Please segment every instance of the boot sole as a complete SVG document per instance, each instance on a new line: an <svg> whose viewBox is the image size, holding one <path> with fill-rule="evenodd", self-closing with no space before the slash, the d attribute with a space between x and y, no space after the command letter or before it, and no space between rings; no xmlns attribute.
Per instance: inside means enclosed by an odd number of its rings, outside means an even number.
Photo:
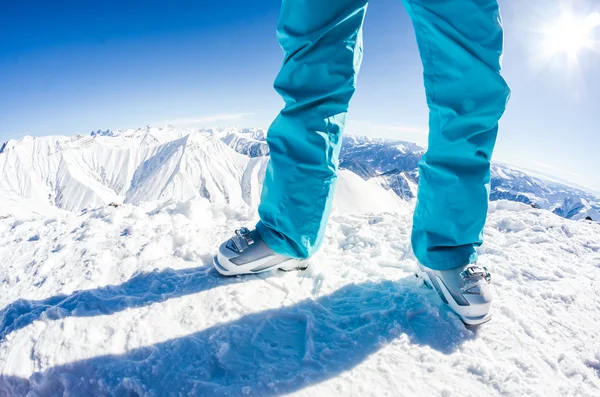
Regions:
<svg viewBox="0 0 600 397"><path fill-rule="evenodd" d="M213 266L221 275L226 276L232 276L252 274L257 274L274 270L278 270L286 272L295 271L304 271L309 267L309 263L293 264L288 264L288 266L285 266L285 262L280 265L276 265L256 271L251 270L243 272L239 272L231 271L221 264L218 259L218 255L213 256Z"/></svg>

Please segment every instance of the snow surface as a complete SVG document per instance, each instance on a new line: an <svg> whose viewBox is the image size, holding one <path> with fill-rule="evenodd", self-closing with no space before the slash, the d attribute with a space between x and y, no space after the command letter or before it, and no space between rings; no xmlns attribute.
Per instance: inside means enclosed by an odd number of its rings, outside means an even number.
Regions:
<svg viewBox="0 0 600 397"><path fill-rule="evenodd" d="M442 305L436 294L420 285L413 273L416 264L409 247L412 207L400 199L394 212L364 213L360 201L350 206L337 202L322 250L310 260L311 266L305 272L279 272L236 278L222 278L211 268L211 258L218 244L231 234L233 228L254 223L258 219L253 206L216 203L198 197L187 201L130 203L117 208L106 206L76 214L64 211L49 215L12 216L0 220L0 395L5 396L277 396L600 396L600 224L570 221L520 203L501 201L492 203L481 260L493 273L494 315L492 322L470 330ZM368 189L359 178L360 185L339 189Z"/></svg>
<svg viewBox="0 0 600 397"><path fill-rule="evenodd" d="M27 138L5 144L0 155L0 397L9 396L325 396L600 396L600 223L566 220L549 211L513 201L493 201L480 260L493 273L494 319L481 327L468 329L413 274L417 263L409 247L413 202L399 198L414 196L416 176L398 166L415 167L420 149L412 144L350 137L346 160L371 178L342 169L323 248L311 261L307 272L278 272L240 278L222 278L212 268L211 261L217 246L242 225L253 226L266 164L264 131L247 129L189 130L147 127L139 130L93 132L92 136ZM570 190L553 190L520 173L497 167L504 191L509 197L547 192L546 197L564 199L564 211L581 214L580 208L593 209L587 201L570 200ZM361 169L370 155L377 160Z"/></svg>

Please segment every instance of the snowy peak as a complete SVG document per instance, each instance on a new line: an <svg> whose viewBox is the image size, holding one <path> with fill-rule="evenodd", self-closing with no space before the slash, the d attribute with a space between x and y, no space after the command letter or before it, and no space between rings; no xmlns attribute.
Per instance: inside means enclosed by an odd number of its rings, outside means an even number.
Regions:
<svg viewBox="0 0 600 397"><path fill-rule="evenodd" d="M232 129L227 129L223 130L206 130L217 136L226 144L239 153L251 157L257 157L269 155L269 150L266 141L266 131L262 129L244 129L240 130Z"/></svg>
<svg viewBox="0 0 600 397"><path fill-rule="evenodd" d="M95 137L102 136L106 136L113 137L117 135L112 131L107 129L108 130L100 130L92 131L90 135L90 136Z"/></svg>
<svg viewBox="0 0 600 397"><path fill-rule="evenodd" d="M5 143L0 152L0 191L3 195L4 212L14 211L20 201L36 208L55 207L71 211L117 202L135 203L156 200L185 200L198 196L217 203L228 203L238 205L257 205L260 195L260 189L269 151L266 142L266 131L262 129L239 129L230 127L213 129L179 129L172 126L160 127L145 126L139 129L94 131L90 134L73 137L53 136L36 138L28 136ZM413 143L396 140L345 135L340 154L340 168L350 171L377 188L391 191L402 200L415 199L419 176L417 165L425 152L424 148ZM571 219L600 219L600 198L579 189L548 181L499 163L493 163L491 171L491 200L511 200L552 211L557 215Z"/></svg>
<svg viewBox="0 0 600 397"><path fill-rule="evenodd" d="M379 139L363 137L350 136L344 138L342 145L340 156L340 167L348 169L367 179L388 173L396 172L411 171L415 170L419 161L425 152L424 148L416 144L402 141L383 139Z"/></svg>
<svg viewBox="0 0 600 397"><path fill-rule="evenodd" d="M556 214L565 218L576 220L586 220L600 221L600 212L592 207L584 198L573 196L567 196L560 206L553 211Z"/></svg>
<svg viewBox="0 0 600 397"><path fill-rule="evenodd" d="M513 201L517 201L537 207L547 209L551 208L551 202L545 197L552 194L551 189L540 179L531 176L522 171L511 168L505 165L496 163L491 165L491 177L492 189L490 193L491 200L498 200L507 199Z"/></svg>
<svg viewBox="0 0 600 397"><path fill-rule="evenodd" d="M137 129L96 131L95 131L90 134L90 136L100 138L120 138L120 142L128 142L129 144L133 144L149 146L157 145L178 139L190 134L194 130L184 129L178 129L172 126L160 127L153 127L148 125Z"/></svg>
<svg viewBox="0 0 600 397"><path fill-rule="evenodd" d="M254 197L258 194L251 194L259 189L259 180L249 181L245 179L246 171L255 167L257 163L235 152L221 142L218 138L211 135L197 133L189 135L174 141L158 146L153 156L140 165L132 178L130 190L127 192L125 201L129 203L137 203L143 201L188 200L197 196L203 197L215 203L227 203L237 205L254 203L244 201L244 197Z"/></svg>
<svg viewBox="0 0 600 397"><path fill-rule="evenodd" d="M195 194L209 197L217 202L239 203L244 200L241 192L242 174L250 159L236 153L213 135L197 132L191 140L183 131L147 129L73 137L50 137L38 138L26 137L19 141L11 141L0 157L0 190L13 193L44 206L52 205L65 210L74 211L106 204L110 202L134 202L163 199L186 199ZM238 189L233 191L225 186L237 183ZM182 175L187 171L191 175Z"/></svg>
<svg viewBox="0 0 600 397"><path fill-rule="evenodd" d="M0 215L29 212L33 208L47 213L52 207L74 212L105 205L112 202L136 204L147 201L185 201L200 196L213 203L255 207L259 204L260 193L268 159L264 154L268 151L263 130L208 129L180 130L170 127L163 128L145 127L137 130L113 131L96 131L90 135L73 137L26 137L18 141L11 141L0 156ZM397 209L401 200L378 185L354 178L349 173L340 175L341 184L350 192L361 191L361 197L370 199L354 200L355 204L344 203L353 200L351 196L337 200L337 207L342 211L364 212L374 208L371 203L380 202L379 208Z"/></svg>
<svg viewBox="0 0 600 397"><path fill-rule="evenodd" d="M396 169L372 178L378 183L387 190L390 190L400 197L405 200L410 200L416 198L417 194L418 180L418 171L406 172L408 171L400 171Z"/></svg>

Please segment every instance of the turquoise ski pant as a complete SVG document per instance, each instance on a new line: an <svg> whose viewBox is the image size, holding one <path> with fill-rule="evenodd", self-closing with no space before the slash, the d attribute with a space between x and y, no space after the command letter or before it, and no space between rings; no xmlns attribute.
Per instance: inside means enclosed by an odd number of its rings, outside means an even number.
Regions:
<svg viewBox="0 0 600 397"><path fill-rule="evenodd" d="M429 110L429 140L427 152L419 163L420 179L412 233L412 248L419 262L432 269L445 270L476 261L476 247L482 245L482 234L488 207L490 176L490 161L498 130L498 121L503 114L510 91L500 74L503 37L497 0L404 0L404 4L412 20L423 65L425 89ZM275 252L297 258L307 258L317 250L322 242L335 188L339 154L349 101L353 95L362 58L362 27L368 0L283 0L277 31L280 44L284 52L284 62L273 86L286 102L284 108L271 125L267 137L270 156L262 191L257 228L262 238Z"/></svg>

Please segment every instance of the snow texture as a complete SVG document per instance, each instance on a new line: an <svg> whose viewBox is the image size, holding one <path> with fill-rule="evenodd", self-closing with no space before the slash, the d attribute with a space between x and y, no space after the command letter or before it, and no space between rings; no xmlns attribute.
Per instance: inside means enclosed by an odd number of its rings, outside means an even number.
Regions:
<svg viewBox="0 0 600 397"><path fill-rule="evenodd" d="M411 217L414 201L401 200L376 177L366 180L348 170L342 170L323 249L309 260L309 269L302 272L276 272L224 279L211 266L216 247L242 225L252 226L258 219L256 211L266 157L251 155L263 145L259 131L245 131L255 141L238 139L234 146L248 151L246 157L223 143L238 131L183 132L172 128L121 132L99 131L88 137L50 137L9 141L0 157L1 186L0 243L0 396L57 396L599 396L600 389L600 223L565 219L543 208L506 200L491 202L484 244L479 250L481 261L493 274L494 314L491 322L477 328L466 328L414 274L416 261L410 250Z"/></svg>
<svg viewBox="0 0 600 397"><path fill-rule="evenodd" d="M443 306L435 293L423 287L413 274L416 264L409 247L411 208L406 202L395 212L353 214L334 211L322 251L312 258L307 272L278 272L240 278L222 278L210 266L214 250L236 227L257 221L255 210L198 199L164 204L150 203L98 208L78 215L64 212L52 217L7 218L0 221L0 372L0 396L208 396L279 396L399 396L446 395L475 396L597 396L600 392L600 224L565 220L547 211L508 201L493 202L481 261L493 272L494 316L491 322L477 329L468 329Z"/></svg>

